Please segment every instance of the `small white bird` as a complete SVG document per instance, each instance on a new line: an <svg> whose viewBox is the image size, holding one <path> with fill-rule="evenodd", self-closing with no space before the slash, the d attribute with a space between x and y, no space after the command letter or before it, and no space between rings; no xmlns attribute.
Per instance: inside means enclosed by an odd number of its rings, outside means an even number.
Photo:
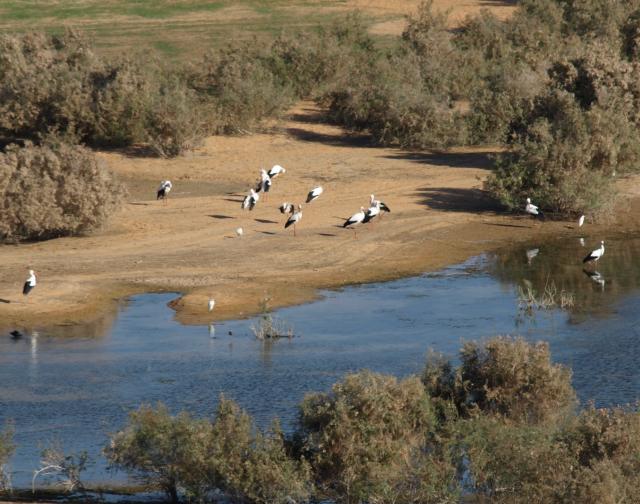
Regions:
<svg viewBox="0 0 640 504"><path fill-rule="evenodd" d="M580 245L583 247L585 247L585 241L583 237L580 237L579 240Z"/></svg>
<svg viewBox="0 0 640 504"><path fill-rule="evenodd" d="M581 215L579 219L578 220L578 227L582 227L584 223L585 219L585 215Z"/></svg>
<svg viewBox="0 0 640 504"><path fill-rule="evenodd" d="M240 237L242 237L244 233L244 232L242 227L237 227L235 231L237 236Z"/></svg>
<svg viewBox="0 0 640 504"><path fill-rule="evenodd" d="M34 270L29 270L29 276L26 280L23 287L23 295L26 296L34 289L37 283L36 276Z"/></svg>
<svg viewBox="0 0 640 504"><path fill-rule="evenodd" d="M538 255L539 251L538 247L534 249L530 249L526 251L526 256L528 265L529 264L531 264L532 260Z"/></svg>
<svg viewBox="0 0 640 504"><path fill-rule="evenodd" d="M208 301L208 311L211 312L212 312L215 306L215 300L212 298L211 297Z"/></svg>
<svg viewBox="0 0 640 504"><path fill-rule="evenodd" d="M163 199L166 202L168 195L172 188L172 183L168 180L164 180L166 181L162 181L157 191L157 200Z"/></svg>
<svg viewBox="0 0 640 504"><path fill-rule="evenodd" d="M296 235L296 224L299 223L302 217L302 206L300 203L298 206L298 210L291 215L285 224L285 229L292 225L293 225L294 235L295 237Z"/></svg>
<svg viewBox="0 0 640 504"><path fill-rule="evenodd" d="M532 204L530 198L527 198L526 201L525 212L543 221L545 220L545 218L543 212L539 210L538 206Z"/></svg>
<svg viewBox="0 0 640 504"><path fill-rule="evenodd" d="M281 214L290 214L294 212L295 208L294 204L293 204L289 202L284 202L279 206L279 210Z"/></svg>
<svg viewBox="0 0 640 504"><path fill-rule="evenodd" d="M317 199L323 192L323 188L320 186L313 188L307 195L306 203L309 203Z"/></svg>
<svg viewBox="0 0 640 504"><path fill-rule="evenodd" d="M256 189L257 192L263 191L264 193L268 193L272 185L272 182L270 177L264 169L261 169L261 176L260 181Z"/></svg>
<svg viewBox="0 0 640 504"><path fill-rule="evenodd" d="M343 228L351 227L354 231L354 236L357 240L357 235L356 226L362 224L365 219L365 212L364 207L361 207L359 212L356 213L346 220L343 224Z"/></svg>
<svg viewBox="0 0 640 504"><path fill-rule="evenodd" d="M604 255L605 251L604 241L601 241L601 243L600 247L592 251L583 259L583 263L596 262Z"/></svg>
<svg viewBox="0 0 640 504"><path fill-rule="evenodd" d="M283 174L287 171L282 166L278 165L274 165L269 171L268 174L270 178L274 178L281 174Z"/></svg>
<svg viewBox="0 0 640 504"><path fill-rule="evenodd" d="M259 200L259 195L252 187L249 194L244 198L242 205L242 209L245 210L247 209L251 211L254 209L256 205Z"/></svg>

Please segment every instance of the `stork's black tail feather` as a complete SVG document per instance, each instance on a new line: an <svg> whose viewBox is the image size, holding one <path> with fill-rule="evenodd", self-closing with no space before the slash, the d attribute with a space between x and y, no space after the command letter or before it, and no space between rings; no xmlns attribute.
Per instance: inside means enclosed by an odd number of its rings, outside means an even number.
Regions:
<svg viewBox="0 0 640 504"><path fill-rule="evenodd" d="M165 190L164 188L157 191L157 200L161 199L165 197Z"/></svg>
<svg viewBox="0 0 640 504"><path fill-rule="evenodd" d="M391 212L390 208L385 204L381 202L380 205L380 209L386 212Z"/></svg>
<svg viewBox="0 0 640 504"><path fill-rule="evenodd" d="M592 260L593 260L593 258L590 253L589 255L588 255L583 259L583 263L587 263Z"/></svg>

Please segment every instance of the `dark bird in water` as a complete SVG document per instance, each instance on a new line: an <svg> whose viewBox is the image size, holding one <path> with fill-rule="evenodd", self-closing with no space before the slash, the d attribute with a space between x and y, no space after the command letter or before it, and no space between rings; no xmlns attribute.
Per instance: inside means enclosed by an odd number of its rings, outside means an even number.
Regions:
<svg viewBox="0 0 640 504"><path fill-rule="evenodd" d="M527 198L526 201L525 212L537 218L542 221L544 221L545 217L543 213L536 205L532 204L530 198Z"/></svg>
<svg viewBox="0 0 640 504"><path fill-rule="evenodd" d="M309 203L317 199L323 192L323 188L319 186L310 191L307 196L306 203Z"/></svg>
<svg viewBox="0 0 640 504"><path fill-rule="evenodd" d="M604 254L605 250L604 243L604 241L601 241L601 243L600 247L592 251L583 259L583 263L597 262Z"/></svg>
<svg viewBox="0 0 640 504"><path fill-rule="evenodd" d="M23 295L26 296L35 288L37 282L36 278L35 273L33 270L29 270L29 276L25 282L23 286Z"/></svg>
<svg viewBox="0 0 640 504"><path fill-rule="evenodd" d="M14 330L10 332L11 337L13 340L17 340L21 339L23 335L20 331L16 330Z"/></svg>
<svg viewBox="0 0 640 504"><path fill-rule="evenodd" d="M171 181L167 180L166 181L162 181L157 191L157 200L166 200L168 197L168 195L172 188L172 184Z"/></svg>
<svg viewBox="0 0 640 504"><path fill-rule="evenodd" d="M285 224L285 229L293 225L294 235L295 237L296 235L296 224L299 223L302 217L302 206L300 203L298 206L298 210L291 215Z"/></svg>

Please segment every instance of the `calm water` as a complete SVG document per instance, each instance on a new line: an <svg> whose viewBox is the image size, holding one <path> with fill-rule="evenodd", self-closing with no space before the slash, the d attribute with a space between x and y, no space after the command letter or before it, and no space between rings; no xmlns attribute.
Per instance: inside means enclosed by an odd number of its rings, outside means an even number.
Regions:
<svg viewBox="0 0 640 504"><path fill-rule="evenodd" d="M607 251L596 276L584 274L580 259L599 243L599 237L586 238L586 248L581 247L577 237L501 251L440 272L392 282L354 287L337 292L326 292L323 300L307 305L281 310L275 315L292 324L299 337L267 344L256 341L250 330L251 320L216 324L213 338L209 326L182 326L173 320L173 312L165 305L175 294L138 295L122 305L120 311L92 326L57 327L26 334L18 340L0 334L0 422L13 421L18 449L12 461L15 486L26 486L45 442L58 439L66 451L87 450L98 460L88 474L90 481L109 479L99 455L109 434L125 423L127 412L144 402L164 401L173 410L187 409L203 416L211 413L221 392L235 399L264 426L277 415L288 429L295 423L296 405L308 391L325 391L346 373L364 368L400 376L421 372L427 350L432 349L455 357L462 341L502 334L519 334L531 340L549 340L554 359L574 368L574 384L582 401L592 399L599 405L633 402L640 397L640 347L638 328L640 317L640 237L620 237L607 241ZM516 286L529 285L539 291L552 284L573 294L575 307L527 314L518 309Z"/></svg>

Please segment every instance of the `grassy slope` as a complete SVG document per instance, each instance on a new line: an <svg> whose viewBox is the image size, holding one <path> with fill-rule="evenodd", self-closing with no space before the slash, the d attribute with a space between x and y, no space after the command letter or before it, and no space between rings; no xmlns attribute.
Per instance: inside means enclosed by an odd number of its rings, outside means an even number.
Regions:
<svg viewBox="0 0 640 504"><path fill-rule="evenodd" d="M281 32L320 24L342 15L353 7L345 0L131 0L6 0L0 3L0 33L34 30L61 31L66 26L78 27L92 36L98 48L106 53L116 53L133 49L142 50L153 48L172 58L189 59L200 54L208 48L219 45L233 38L267 37ZM398 18L399 13L375 11L367 13L367 18L374 22Z"/></svg>

